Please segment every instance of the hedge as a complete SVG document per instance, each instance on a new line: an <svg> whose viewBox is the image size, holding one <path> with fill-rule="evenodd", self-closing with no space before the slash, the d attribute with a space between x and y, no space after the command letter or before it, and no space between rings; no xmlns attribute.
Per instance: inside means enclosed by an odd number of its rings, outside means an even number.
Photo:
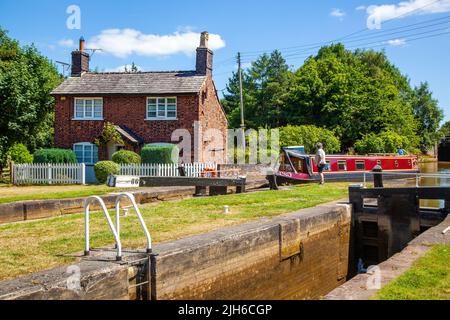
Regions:
<svg viewBox="0 0 450 320"><path fill-rule="evenodd" d="M142 163L151 164L151 163L162 164L174 164L178 163L179 157L179 150L177 146L146 146L141 151L141 155Z"/></svg>
<svg viewBox="0 0 450 320"><path fill-rule="evenodd" d="M141 157L136 153L131 151L125 150L121 150L116 152L112 155L112 161L119 164L137 164L141 163Z"/></svg>
<svg viewBox="0 0 450 320"><path fill-rule="evenodd" d="M20 144L14 144L9 150L7 154L10 156L12 161L18 164L28 163L32 163L33 161L33 155L30 153L25 145L18 143Z"/></svg>
<svg viewBox="0 0 450 320"><path fill-rule="evenodd" d="M115 175L119 174L120 170L120 165L112 161L98 161L94 166L94 170L96 178L97 178L98 182L102 184L106 182L109 175Z"/></svg>
<svg viewBox="0 0 450 320"><path fill-rule="evenodd" d="M33 163L57 163L55 164L64 163L77 163L76 155L74 151L69 149L61 149L54 148L50 149L42 149L35 151Z"/></svg>

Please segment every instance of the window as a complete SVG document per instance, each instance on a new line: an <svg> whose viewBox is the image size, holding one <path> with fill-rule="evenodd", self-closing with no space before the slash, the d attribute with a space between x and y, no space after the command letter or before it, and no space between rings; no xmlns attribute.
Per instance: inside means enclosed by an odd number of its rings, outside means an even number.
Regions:
<svg viewBox="0 0 450 320"><path fill-rule="evenodd" d="M338 160L338 170L341 171L345 171L347 170L346 161L347 160Z"/></svg>
<svg viewBox="0 0 450 320"><path fill-rule="evenodd" d="M328 159L326 162L326 165L324 169L326 171L330 171L331 169L331 163Z"/></svg>
<svg viewBox="0 0 450 320"><path fill-rule="evenodd" d="M163 98L158 98L147 98L147 119L158 119L163 120L172 119L176 119L177 115L177 101L175 97Z"/></svg>
<svg viewBox="0 0 450 320"><path fill-rule="evenodd" d="M365 170L365 161L363 160L356 160L355 162L356 166L356 170Z"/></svg>
<svg viewBox="0 0 450 320"><path fill-rule="evenodd" d="M103 120L103 98L75 98L75 119L96 120Z"/></svg>
<svg viewBox="0 0 450 320"><path fill-rule="evenodd" d="M76 143L73 148L76 155L76 156L78 163L84 163L88 165L96 164L94 163L98 162L98 148L96 145L89 143Z"/></svg>

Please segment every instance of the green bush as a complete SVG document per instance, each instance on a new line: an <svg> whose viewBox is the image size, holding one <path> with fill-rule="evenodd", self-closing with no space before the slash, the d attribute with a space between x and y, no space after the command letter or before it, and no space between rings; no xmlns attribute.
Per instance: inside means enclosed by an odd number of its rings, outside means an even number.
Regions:
<svg viewBox="0 0 450 320"><path fill-rule="evenodd" d="M316 153L316 145L319 141L323 144L324 148L327 153L335 153L340 151L341 145L339 138L331 131L326 129L317 127L312 125L293 126L289 125L280 128L280 147L303 145L306 153Z"/></svg>
<svg viewBox="0 0 450 320"><path fill-rule="evenodd" d="M105 183L109 175L115 175L119 174L120 170L120 165L112 161L99 161L94 165L94 169L95 175L99 183Z"/></svg>
<svg viewBox="0 0 450 320"><path fill-rule="evenodd" d="M137 164L141 163L141 157L136 153L131 151L125 150L121 150L116 152L112 155L112 161L119 164Z"/></svg>
<svg viewBox="0 0 450 320"><path fill-rule="evenodd" d="M378 134L371 133L366 135L355 143L355 149L359 154L380 153L397 153L398 149L404 149L408 150L412 148L407 137L403 136L391 131L385 131Z"/></svg>
<svg viewBox="0 0 450 320"><path fill-rule="evenodd" d="M33 161L33 155L30 153L25 145L18 143L20 144L14 144L9 150L7 154L8 155L10 156L12 161L18 164L27 163L32 163Z"/></svg>
<svg viewBox="0 0 450 320"><path fill-rule="evenodd" d="M76 155L74 151L69 149L61 149L53 148L51 149L43 149L37 150L34 154L34 163L57 163L55 164L64 163L77 163Z"/></svg>
<svg viewBox="0 0 450 320"><path fill-rule="evenodd" d="M177 146L147 146L142 149L141 152L142 163L151 164L149 163L166 164L174 164L178 163L179 157L179 150Z"/></svg>

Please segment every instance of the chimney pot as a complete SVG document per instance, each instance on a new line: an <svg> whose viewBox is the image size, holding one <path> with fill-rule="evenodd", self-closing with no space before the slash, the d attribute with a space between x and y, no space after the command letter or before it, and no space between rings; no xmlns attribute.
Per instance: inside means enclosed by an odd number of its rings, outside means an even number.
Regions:
<svg viewBox="0 0 450 320"><path fill-rule="evenodd" d="M84 51L84 47L85 41L83 37L82 36L79 40L79 51L82 52Z"/></svg>
<svg viewBox="0 0 450 320"><path fill-rule="evenodd" d="M209 33L205 31L201 33L200 42L200 47L203 48L208 48Z"/></svg>

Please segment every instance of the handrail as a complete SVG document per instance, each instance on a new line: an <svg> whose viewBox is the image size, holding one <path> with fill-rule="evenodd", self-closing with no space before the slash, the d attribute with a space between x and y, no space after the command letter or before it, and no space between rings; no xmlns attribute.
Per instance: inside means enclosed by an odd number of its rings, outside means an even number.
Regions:
<svg viewBox="0 0 450 320"><path fill-rule="evenodd" d="M100 197L96 196L91 196L86 198L84 202L85 214L85 250L84 252L85 256L89 256L90 250L89 242L90 242L89 235L90 237L89 230L89 216L90 218L89 210L92 203L96 201L100 203L103 212L105 216L111 231L113 234L116 243L116 247L117 251L116 260L119 261L122 259L122 248L120 240L120 237L118 232L114 226L104 202Z"/></svg>
<svg viewBox="0 0 450 320"><path fill-rule="evenodd" d="M148 254L152 252L152 242L150 234L144 221L135 200L134 196L130 193L125 192L120 194L119 194L117 198L115 203L116 221L116 227L117 233L120 239L120 203L122 199L126 197L130 200L135 211L139 221L147 239L147 246L146 250Z"/></svg>
<svg viewBox="0 0 450 320"><path fill-rule="evenodd" d="M379 175L400 176L406 176L415 177L416 181L416 187L419 187L421 177L422 178L437 178L450 179L450 174L445 174L425 173L421 173L413 172L409 173L405 172L374 172L372 171L366 172L367 171L363 172L363 185L365 188L367 177L366 179L366 175Z"/></svg>

